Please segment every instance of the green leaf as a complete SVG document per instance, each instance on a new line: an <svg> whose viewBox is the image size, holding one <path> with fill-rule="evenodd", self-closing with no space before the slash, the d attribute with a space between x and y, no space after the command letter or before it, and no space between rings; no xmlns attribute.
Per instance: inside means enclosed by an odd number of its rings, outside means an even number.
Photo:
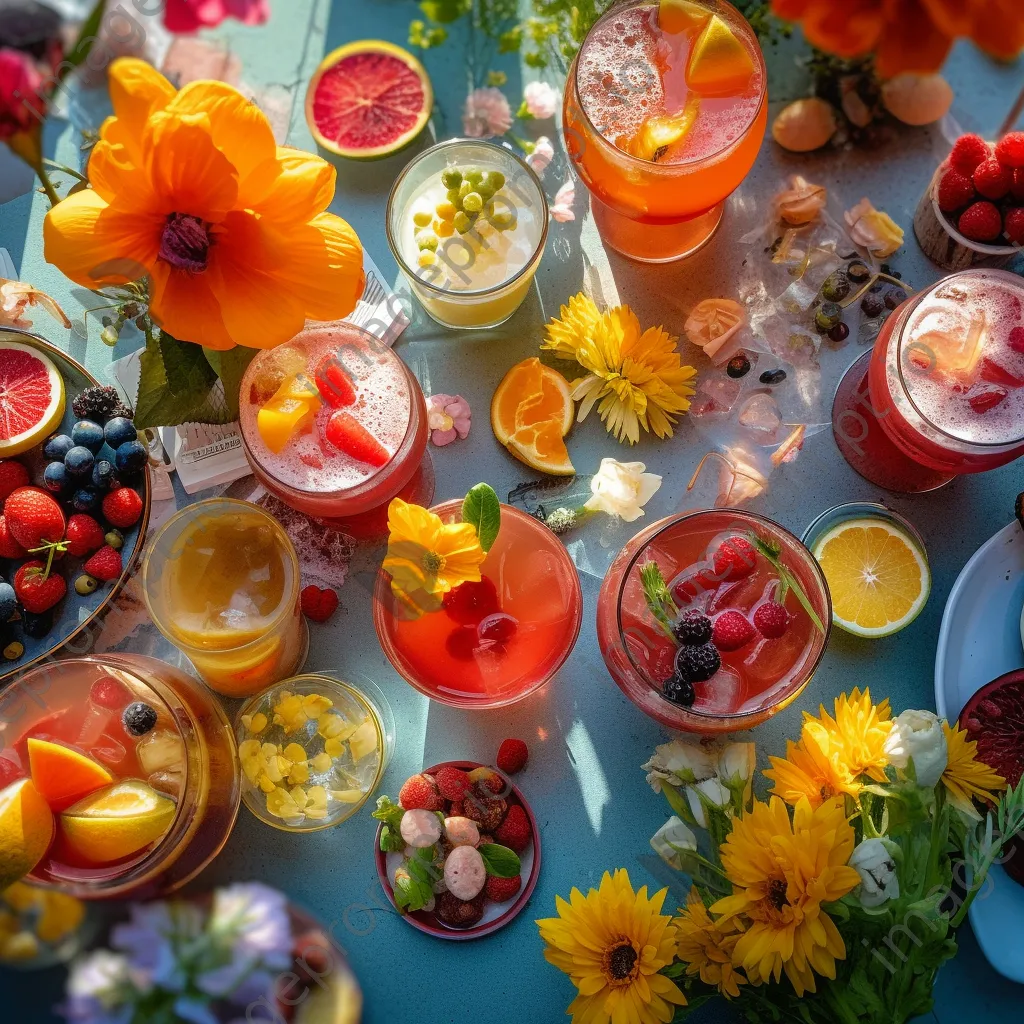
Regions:
<svg viewBox="0 0 1024 1024"><path fill-rule="evenodd" d="M372 811L372 817L383 823L384 827L381 832L380 847L383 852L399 852L404 849L405 843L400 834L400 824L405 812L401 806L392 802L388 796L384 795L378 798L376 810Z"/></svg>
<svg viewBox="0 0 1024 1024"><path fill-rule="evenodd" d="M234 349L223 351L203 349L205 357L222 383L227 411L232 420L238 418L241 381L249 365L257 354L257 350L237 345Z"/></svg>
<svg viewBox="0 0 1024 1024"><path fill-rule="evenodd" d="M414 912L423 908L430 900L434 894L431 886L416 879L406 870L399 869L396 875L393 888L396 905L400 911Z"/></svg>
<svg viewBox="0 0 1024 1024"><path fill-rule="evenodd" d="M671 630L671 623L679 613L660 568L655 561L647 561L640 569L641 582L648 609L672 640L676 642Z"/></svg>
<svg viewBox="0 0 1024 1024"><path fill-rule="evenodd" d="M479 483L468 492L463 503L462 514L463 522L470 523L475 527L482 549L486 552L491 548L499 532L501 516L500 502L495 491L487 483Z"/></svg>
<svg viewBox="0 0 1024 1024"><path fill-rule="evenodd" d="M502 878L513 878L521 873L521 864L520 859L516 853L510 849L498 844L482 844L478 849L484 862L488 874Z"/></svg>
<svg viewBox="0 0 1024 1024"><path fill-rule="evenodd" d="M747 537L764 558L772 564L778 573L783 588L781 597L785 597L785 588L791 590L818 631L824 634L825 630L823 623L811 604L795 576L781 560L781 550L779 546L751 531Z"/></svg>
<svg viewBox="0 0 1024 1024"><path fill-rule="evenodd" d="M76 40L61 63L57 75L57 83L62 82L71 71L78 67L86 60L99 36L107 0L98 0L89 15L82 25Z"/></svg>

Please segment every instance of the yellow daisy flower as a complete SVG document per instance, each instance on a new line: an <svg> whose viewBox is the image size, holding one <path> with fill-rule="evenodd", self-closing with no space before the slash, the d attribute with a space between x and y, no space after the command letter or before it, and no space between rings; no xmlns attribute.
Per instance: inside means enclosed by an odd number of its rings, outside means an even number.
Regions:
<svg viewBox="0 0 1024 1024"><path fill-rule="evenodd" d="M733 952L740 933L735 918L723 923L714 921L710 916L697 890L694 886L689 892L686 909L680 908L682 916L675 921L679 937L677 957L686 965L687 975L698 975L703 983L716 988L727 998L736 998L740 996L739 986L747 983L746 979L733 965Z"/></svg>
<svg viewBox="0 0 1024 1024"><path fill-rule="evenodd" d="M891 711L887 699L877 706L873 705L868 688L862 692L856 687L849 695L843 694L834 700L834 718L820 705L818 718L805 711L802 738L805 745L815 742L824 754L837 765L852 781L865 774L876 782L885 782L888 758L883 748L891 730Z"/></svg>
<svg viewBox="0 0 1024 1024"><path fill-rule="evenodd" d="M975 806L974 800L996 803L996 792L1004 790L1007 785L1006 780L987 765L977 759L977 742L967 739L967 732L943 721L943 728L946 738L948 754L947 765L941 777L949 801L959 810L974 820L981 820L982 816Z"/></svg>
<svg viewBox="0 0 1024 1024"><path fill-rule="evenodd" d="M788 740L786 758L773 756L768 757L772 767L763 774L774 783L771 794L780 797L789 805L795 806L803 799L807 799L813 809L844 792L856 798L861 787L826 756L815 742L805 743Z"/></svg>
<svg viewBox="0 0 1024 1024"><path fill-rule="evenodd" d="M415 614L437 609L442 596L464 582L478 582L481 578L480 567L486 557L472 523L443 523L439 516L420 506L409 504L396 497L388 506L389 542L383 567L392 577L392 592Z"/></svg>
<svg viewBox="0 0 1024 1024"><path fill-rule="evenodd" d="M676 952L677 932L670 916L661 914L667 888L648 898L646 886L635 893L626 870L618 869L614 875L605 872L598 890L591 889L585 898L577 888L572 890L569 903L556 895L557 917L536 921L546 945L545 958L569 976L580 993L567 1010L574 1024L666 1024L674 1018L674 1007L686 1005L686 998L673 981L658 972L673 962Z"/></svg>
<svg viewBox="0 0 1024 1024"><path fill-rule="evenodd" d="M733 894L716 902L710 909L724 922L737 917L749 924L737 940L733 953L733 965L743 968L750 981L756 985L772 979L778 982L784 970L798 996L816 991L815 973L834 980L836 960L846 958L845 944L834 922L820 905L840 899L858 885L861 877L847 864L855 845L855 835L845 816L843 801L835 798L814 809L806 798L796 805L791 823L787 806L776 796L769 803L755 802L752 810L737 818L720 851L724 871L733 886Z"/></svg>
<svg viewBox="0 0 1024 1024"><path fill-rule="evenodd" d="M581 292L569 298L567 305L560 306L559 318L553 318L545 328L545 338L541 345L541 349L555 352L559 357L576 360L578 348L590 334L601 317L601 313L593 300Z"/></svg>

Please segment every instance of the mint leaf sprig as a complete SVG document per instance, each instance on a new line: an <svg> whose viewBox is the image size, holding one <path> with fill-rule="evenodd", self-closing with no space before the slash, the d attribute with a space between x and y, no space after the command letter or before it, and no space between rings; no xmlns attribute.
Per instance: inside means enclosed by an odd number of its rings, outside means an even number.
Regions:
<svg viewBox="0 0 1024 1024"><path fill-rule="evenodd" d="M677 643L671 629L671 624L678 616L678 609L657 562L649 561L640 567L640 577L646 603L650 612L674 643Z"/></svg>
<svg viewBox="0 0 1024 1024"><path fill-rule="evenodd" d="M790 589L815 626L824 636L826 631L821 619L815 611L796 577L781 559L781 548L776 544L760 536L753 531L749 531L746 536L756 550L774 567L780 579L779 603L783 602Z"/></svg>
<svg viewBox="0 0 1024 1024"><path fill-rule="evenodd" d="M406 844L400 833L401 820L405 812L401 805L394 803L388 796L384 795L378 798L376 810L372 811L372 817L381 822L383 826L380 839L380 848L382 852L400 852L404 850Z"/></svg>

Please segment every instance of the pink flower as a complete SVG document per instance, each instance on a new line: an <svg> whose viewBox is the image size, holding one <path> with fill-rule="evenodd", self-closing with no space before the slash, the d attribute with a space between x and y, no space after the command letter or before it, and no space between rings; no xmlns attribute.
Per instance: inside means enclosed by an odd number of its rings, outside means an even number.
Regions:
<svg viewBox="0 0 1024 1024"><path fill-rule="evenodd" d="M175 33L191 33L203 28L217 26L228 17L233 17L248 25L263 25L270 16L269 0L166 0L164 20L166 29Z"/></svg>
<svg viewBox="0 0 1024 1024"><path fill-rule="evenodd" d="M574 221L575 217L572 207L575 200L575 183L570 179L563 184L558 191L550 208L551 217L556 221L562 223Z"/></svg>
<svg viewBox="0 0 1024 1024"><path fill-rule="evenodd" d="M32 130L40 124L46 113L46 102L41 94L43 89L43 77L29 54L3 47L0 51L0 141L5 141L20 133Z"/></svg>
<svg viewBox="0 0 1024 1024"><path fill-rule="evenodd" d="M531 82L525 87L523 103L520 113L521 118L525 113L537 119L548 119L554 117L559 104L559 93L551 86L544 82Z"/></svg>
<svg viewBox="0 0 1024 1024"><path fill-rule="evenodd" d="M512 126L513 118L509 104L503 93L496 87L477 88L470 93L465 102L463 114L463 128L467 137L478 138L504 135Z"/></svg>
<svg viewBox="0 0 1024 1024"><path fill-rule="evenodd" d="M542 175L554 157L554 149L550 140L545 136L541 136L535 142L533 151L526 158L526 162L538 175Z"/></svg>
<svg viewBox="0 0 1024 1024"><path fill-rule="evenodd" d="M427 400L428 426L431 432L431 441L435 446L442 447L458 438L463 439L467 437L471 426L471 410L468 402L462 397L436 393Z"/></svg>

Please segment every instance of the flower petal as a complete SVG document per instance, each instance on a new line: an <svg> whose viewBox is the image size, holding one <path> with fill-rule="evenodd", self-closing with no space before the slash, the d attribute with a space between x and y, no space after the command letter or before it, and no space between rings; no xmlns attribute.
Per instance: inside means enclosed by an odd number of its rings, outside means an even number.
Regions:
<svg viewBox="0 0 1024 1024"><path fill-rule="evenodd" d="M116 204L120 211L134 210L142 212L152 209L155 201L148 177L131 159L130 154L124 146L110 143L101 139L92 149L88 163L88 179L93 188L107 203Z"/></svg>
<svg viewBox="0 0 1024 1024"><path fill-rule="evenodd" d="M115 60L110 66L108 77L109 89L115 116L107 120L101 128L101 137L110 142L124 145L136 162L140 158L143 129L152 114L165 108L176 95L175 87L150 64L136 58L125 57Z"/></svg>
<svg viewBox="0 0 1024 1024"><path fill-rule="evenodd" d="M318 156L288 148L278 148L276 157L266 165L257 168L247 180L245 194L240 196L240 205L272 220L284 223L305 223L328 208L335 194L337 172L333 166Z"/></svg>
<svg viewBox="0 0 1024 1024"><path fill-rule="evenodd" d="M224 350L234 347L234 342L225 327L219 300L213 291L207 274L191 274L173 269L168 263L158 260L153 268L150 312L154 321L175 338L199 344L214 350Z"/></svg>

